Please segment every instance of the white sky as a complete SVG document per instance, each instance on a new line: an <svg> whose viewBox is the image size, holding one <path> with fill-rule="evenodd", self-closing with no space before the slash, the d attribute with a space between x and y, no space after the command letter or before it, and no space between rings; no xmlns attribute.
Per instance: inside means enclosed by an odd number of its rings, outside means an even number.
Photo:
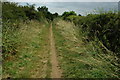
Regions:
<svg viewBox="0 0 120 80"><path fill-rule="evenodd" d="M19 2L119 2L119 0L8 0L6 1ZM1 0L4 1L6 0Z"/></svg>
<svg viewBox="0 0 120 80"><path fill-rule="evenodd" d="M119 0L8 0L6 1L17 2L24 2L22 3L18 3L21 5L27 5L25 4L31 2L33 4L34 3L36 8L40 6L47 6L48 7L50 12L55 13L56 12L60 14L61 14L65 11L74 11L79 14L85 15L87 13L93 12L94 9L101 8L101 7L107 9L105 8L112 9L115 5L115 7L119 4L115 3L114 5L114 3L110 5L110 3L106 3L102 4L104 3L98 3L100 4L96 3L97 4L91 3L87 4L87 3L83 5L81 5L81 6L76 4L76 3L71 4L73 3L70 4L72 5L68 4L64 3L65 4L61 3L48 3L46 2L119 2ZM4 1L6 0L2 0Z"/></svg>

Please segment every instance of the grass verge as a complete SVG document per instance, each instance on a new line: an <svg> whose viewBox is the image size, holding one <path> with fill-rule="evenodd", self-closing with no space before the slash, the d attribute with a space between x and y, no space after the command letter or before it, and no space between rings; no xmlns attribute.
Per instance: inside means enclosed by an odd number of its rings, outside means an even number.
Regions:
<svg viewBox="0 0 120 80"><path fill-rule="evenodd" d="M16 41L17 45L16 51L18 51L14 54L16 55L12 55L8 56L4 61L3 59L3 78L11 77L12 78L41 78L50 77L50 71L51 67L49 61L49 55L50 57L49 50L49 37L48 39L49 24L47 23L41 23L37 21L31 21L27 24L21 23L20 28L18 31L16 31L12 33L18 37L16 37L12 36L6 39L12 38L13 41ZM16 42L12 42L14 43ZM7 44L6 42L5 44Z"/></svg>
<svg viewBox="0 0 120 80"><path fill-rule="evenodd" d="M75 27L72 23L63 21L64 20L57 19L59 20L54 21L53 29L56 45L58 56L61 68L63 71L63 77L66 78L114 78L118 77L117 70L118 72L118 68L115 66L109 61L107 60L114 60L114 56L108 54L104 54L100 48L98 47L96 47L92 44L96 44L96 42L86 42L81 39L84 37L83 34L78 31L77 27ZM101 57L99 56L104 55ZM108 56L107 57L107 58L104 57Z"/></svg>

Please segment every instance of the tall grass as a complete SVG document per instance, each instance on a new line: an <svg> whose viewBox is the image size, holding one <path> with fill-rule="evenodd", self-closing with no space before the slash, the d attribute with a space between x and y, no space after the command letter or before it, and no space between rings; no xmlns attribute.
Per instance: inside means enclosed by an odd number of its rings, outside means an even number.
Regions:
<svg viewBox="0 0 120 80"><path fill-rule="evenodd" d="M106 50L104 51L103 49L105 48L101 42L99 42L99 39L94 37L94 40L89 41L87 38L88 37L87 34L88 34L87 30L85 31L83 31L83 29L79 27L74 26L74 24L69 22L63 21L59 19L54 21L54 26L53 30L55 35L55 39L57 51L57 54L59 59L60 65L63 71L63 77L66 78L118 78L119 74L119 70L117 60L118 58L114 55L113 54L109 49L108 51ZM73 38L76 37L76 39Z"/></svg>
<svg viewBox="0 0 120 80"><path fill-rule="evenodd" d="M26 23L22 22L22 21L18 23L7 23L9 22L4 23L3 28L3 62L3 78L11 77L12 78L42 78L49 77L50 75L50 70L49 55L49 47L48 34L50 33L46 33L49 29L49 24L45 22L33 21L33 20ZM20 27L16 29L15 27Z"/></svg>
<svg viewBox="0 0 120 80"><path fill-rule="evenodd" d="M119 47L120 41L119 37L120 35L120 29L119 25L120 19L118 12L114 11L116 12L111 11L107 12L100 11L99 14L89 14L86 16L75 16L71 15L65 18L68 20L72 22L81 29L82 29L81 31L85 33L83 34L86 34L87 41L88 40L90 41L96 39L94 38L98 38L98 39L106 48L107 49L113 52L115 56L116 55L119 56L120 50L120 45Z"/></svg>
<svg viewBox="0 0 120 80"><path fill-rule="evenodd" d="M91 49L87 52L90 53L92 52L90 51L93 51L92 54L97 56L103 60L107 61L107 63L111 63L108 65L114 66L116 67L116 71L115 69L116 75L120 76L119 75L119 61L120 45L120 37L119 39L120 33L120 26L119 28L120 19L118 12L114 11L116 12L111 11L107 12L100 11L98 14L89 14L86 16L80 16L69 17L65 18L72 22L78 27L80 31L79 31L80 33L78 34L83 35L83 38L82 38L84 42L92 46L90 47L86 46L86 48ZM72 17L72 19L70 18Z"/></svg>

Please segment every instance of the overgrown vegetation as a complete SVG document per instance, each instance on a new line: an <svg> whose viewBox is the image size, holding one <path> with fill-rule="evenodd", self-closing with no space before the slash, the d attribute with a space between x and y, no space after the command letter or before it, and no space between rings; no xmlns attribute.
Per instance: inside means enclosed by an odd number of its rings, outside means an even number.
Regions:
<svg viewBox="0 0 120 80"><path fill-rule="evenodd" d="M85 35L80 28L75 26L75 25L70 22L67 22L60 19L56 19L54 22L54 28L53 28L55 36L56 46L59 60L61 68L63 71L63 77L66 78L118 78L119 76L119 70L117 60L118 58L110 53L110 52L105 53L101 48L100 46L102 45L96 41L92 41L86 42L88 41L83 40L85 36Z"/></svg>
<svg viewBox="0 0 120 80"><path fill-rule="evenodd" d="M43 6L37 8L37 10L35 10L35 5L34 4L32 5L27 4L27 6L22 6L17 4L17 3L4 2L2 3L3 13L2 11L3 15L2 14L3 18L3 21L14 20L12 21L17 20L25 20L23 21L28 20L32 20L32 19L41 21L45 18L48 20L53 20L53 18L58 16L58 14L57 13L53 14L49 12L47 7Z"/></svg>
<svg viewBox="0 0 120 80"><path fill-rule="evenodd" d="M103 12L105 13L95 14L90 14L86 16L80 16L70 15L62 19L64 19L72 22L81 29L83 30L81 31L87 35L84 36L86 36L84 40L91 41L97 39L104 45L104 48L107 47L105 48L113 52L115 56L116 55L119 56L120 50L120 28L118 23L120 23L120 16L119 18L118 13L108 12ZM62 16L64 17L64 13Z"/></svg>
<svg viewBox="0 0 120 80"><path fill-rule="evenodd" d="M49 31L49 23L52 19L54 15L53 13L53 16L50 15L52 15L48 10L46 11L44 11L41 6L40 9L42 9L42 11L36 11L34 5L20 6L15 3L4 2L2 7L3 9L2 13L3 13L2 17L3 21L2 34L2 41L3 45L2 46L3 64L3 78L11 77L14 78L41 78L50 77L51 67L50 61L49 58L49 43L48 39L49 33L45 33ZM46 12L46 16L44 13ZM47 9L46 6L45 9Z"/></svg>
<svg viewBox="0 0 120 80"><path fill-rule="evenodd" d="M3 9L2 14L3 12L2 18L3 16L2 20L3 18L3 54L4 52L3 57L4 59L7 55L8 57L8 53L11 54L15 55L17 52L17 50L16 49L19 44L17 41L19 40L14 40L19 38L18 33L18 32L21 28L21 23L24 24L29 24L30 20L36 20L44 23L44 22L53 20L53 18L58 16L58 14L57 13L53 14L49 12L47 7L43 6L42 7L38 7L38 11L36 10L35 9L34 5L21 6L16 3L3 2L5 3L2 3L2 7Z"/></svg>
<svg viewBox="0 0 120 80"><path fill-rule="evenodd" d="M119 76L119 71L120 37L120 28L118 23L120 23L120 17L118 13L112 12L108 12L97 14L90 14L86 16L77 15L74 11L66 12L65 11L61 17L60 18L57 12L53 14L49 12L47 7L45 6L41 6L36 9L38 10L35 9L35 5L31 5L27 4L27 6L22 6L15 3L6 2L2 2L2 18L3 22L2 33L2 39L3 43L2 47L3 63L3 76L4 78L8 77L19 78L30 78L28 77L34 78L38 78L43 77L41 78L46 78L50 77L51 67L49 49L50 49L49 40L49 28L51 21L53 24L53 28L56 45L57 51L57 55L59 59L61 68L63 71L63 77L68 78L118 78L120 75ZM33 69L32 71L30 70Z"/></svg>
<svg viewBox="0 0 120 80"><path fill-rule="evenodd" d="M96 59L102 58L101 59L102 62L104 60L111 63L106 65L106 66L111 65L115 66L114 68L112 67L111 69L115 69L116 66L115 74L119 75L119 69L118 71L119 65L120 43L120 28L118 23L120 23L120 17L118 16L119 14L115 12L113 12L109 11L111 12L106 12L98 14L90 14L86 16L76 15L72 14L67 16L63 15L66 13L72 13L70 12L64 12L62 16L64 20L71 22L73 22L76 26L79 31L79 33L78 34L82 37L80 37L82 40L87 46L85 47L88 52L87 52L86 56L92 54L92 58L93 57ZM104 75L104 76L100 75L103 74L103 73L99 72L98 75L94 76L94 74L92 75L88 73L87 74L91 75L91 77L105 77L105 76L105 72ZM75 77L81 76L79 74L74 75L76 73L73 74ZM82 68L76 68L73 72L76 70L80 69ZM66 54L69 53L73 53L71 52L66 52ZM97 58L93 56L95 56L100 56ZM60 54L65 53L65 51L64 51ZM70 76L69 76L70 74L67 76L70 77L72 77L72 75ZM102 71L102 68L98 70ZM111 76L107 76L106 74L106 77L110 77ZM83 59L81 58L79 59L81 59L80 61ZM67 27L67 26L68 25L64 26ZM59 47L61 47L60 44ZM84 59L83 63L85 61ZM73 58L72 60L74 61ZM76 63L78 62L73 62ZM106 70L108 69L107 67ZM78 44L80 44L79 42ZM70 71L69 69L68 71ZM67 75L66 73L65 75ZM93 48L90 48L91 47ZM99 66L100 68L100 65ZM85 78L85 75L84 76Z"/></svg>
<svg viewBox="0 0 120 80"><path fill-rule="evenodd" d="M3 63L3 78L11 77L14 78L36 78L43 77L41 78L49 77L50 75L50 70L49 70L51 67L49 61L49 48L48 33L45 33L49 31L48 26L49 26L46 22L46 25L42 23L35 21L30 21L29 24L27 24L21 23L19 31L13 33L13 35L10 34L6 36L8 43L3 43L9 48L6 48L10 51L14 50L15 49L14 53L10 53L10 52L3 53L4 58ZM50 66L47 66L48 65Z"/></svg>

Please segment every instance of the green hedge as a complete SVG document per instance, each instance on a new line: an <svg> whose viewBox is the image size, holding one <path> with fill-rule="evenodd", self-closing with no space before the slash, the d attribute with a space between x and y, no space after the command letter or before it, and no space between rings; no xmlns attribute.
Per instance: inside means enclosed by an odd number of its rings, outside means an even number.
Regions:
<svg viewBox="0 0 120 80"><path fill-rule="evenodd" d="M120 23L120 16L118 16L118 13L108 12L109 13L94 14L90 14L86 16L82 16L76 17L73 19L73 22L81 28L82 28L83 32L87 32L87 37L88 35L89 40L94 40L96 36L103 44L104 44L106 48L107 48L113 52L114 52L118 55L120 52L120 27L118 23Z"/></svg>

